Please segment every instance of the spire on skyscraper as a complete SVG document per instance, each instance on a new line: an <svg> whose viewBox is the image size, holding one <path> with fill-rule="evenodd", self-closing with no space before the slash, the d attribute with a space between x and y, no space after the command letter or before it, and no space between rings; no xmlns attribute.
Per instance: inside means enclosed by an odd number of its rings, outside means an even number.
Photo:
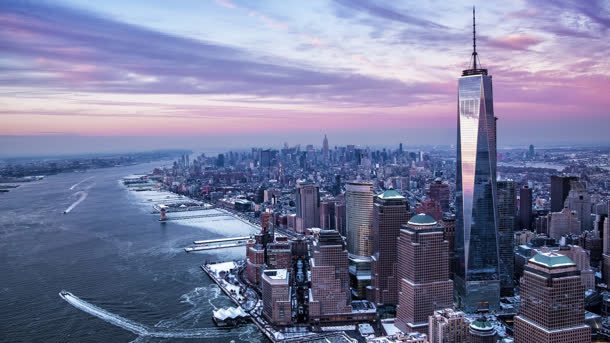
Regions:
<svg viewBox="0 0 610 343"><path fill-rule="evenodd" d="M473 44L473 51L471 56L471 60L469 64L470 69L464 70L462 76L477 75L481 74L483 75L487 75L487 69L481 68L481 64L476 49L476 29L475 8L473 5L473 38L472 36Z"/></svg>

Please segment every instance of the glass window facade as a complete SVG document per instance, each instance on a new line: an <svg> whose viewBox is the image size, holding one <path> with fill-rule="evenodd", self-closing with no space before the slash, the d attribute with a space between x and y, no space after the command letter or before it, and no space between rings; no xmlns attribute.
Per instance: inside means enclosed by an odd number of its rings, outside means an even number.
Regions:
<svg viewBox="0 0 610 343"><path fill-rule="evenodd" d="M481 74L461 77L459 81L458 102L458 133L456 207L457 211L455 247L456 292L458 304L466 311L474 311L485 303L492 309L499 307L500 287L498 245L498 229L496 196L496 126L493 110L492 77Z"/></svg>

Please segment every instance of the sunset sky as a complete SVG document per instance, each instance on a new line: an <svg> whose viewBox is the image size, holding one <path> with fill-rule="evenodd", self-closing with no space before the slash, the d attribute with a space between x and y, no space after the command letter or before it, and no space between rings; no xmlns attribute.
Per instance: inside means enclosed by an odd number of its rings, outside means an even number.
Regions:
<svg viewBox="0 0 610 343"><path fill-rule="evenodd" d="M320 144L326 132L331 144L381 145L455 144L457 79L468 64L472 46L472 4L477 6L478 49L481 62L493 76L499 145L610 143L610 1L467 1L247 1L225 0L167 1L0 1L0 154L102 151L178 147L200 149L208 147L242 147L304 143Z"/></svg>

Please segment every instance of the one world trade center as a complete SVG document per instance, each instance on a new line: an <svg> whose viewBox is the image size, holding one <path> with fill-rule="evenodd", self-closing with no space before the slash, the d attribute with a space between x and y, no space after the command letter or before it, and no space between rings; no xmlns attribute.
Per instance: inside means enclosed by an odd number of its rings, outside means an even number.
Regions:
<svg viewBox="0 0 610 343"><path fill-rule="evenodd" d="M458 100L457 168L456 175L456 206L457 214L456 223L454 279L457 305L466 312L473 312L479 309L495 309L499 306L500 296L500 288L497 209L496 200L496 122L493 109L492 77L481 67L476 50L476 35L473 8L473 51L469 68L464 71L459 79Z"/></svg>

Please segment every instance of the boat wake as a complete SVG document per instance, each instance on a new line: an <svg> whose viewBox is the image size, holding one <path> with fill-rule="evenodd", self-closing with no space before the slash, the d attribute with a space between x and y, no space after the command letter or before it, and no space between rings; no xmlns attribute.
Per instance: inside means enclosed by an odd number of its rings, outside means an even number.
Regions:
<svg viewBox="0 0 610 343"><path fill-rule="evenodd" d="M64 214L70 213L74 208L87 198L88 194L89 193L82 191L78 191L80 192L77 192L73 195L80 195L79 199L78 199L72 204L64 211Z"/></svg>
<svg viewBox="0 0 610 343"><path fill-rule="evenodd" d="M77 187L77 186L84 182L93 178L95 177L93 176L89 176L91 177L88 177L73 185L68 189L73 190Z"/></svg>
<svg viewBox="0 0 610 343"><path fill-rule="evenodd" d="M153 327L133 321L116 314L110 312L79 298L71 293L66 291L62 291L58 294L63 299L76 308L84 312L101 319L111 324L133 333L139 336L162 338L210 338L231 336L231 333L214 328L188 329L176 329Z"/></svg>

